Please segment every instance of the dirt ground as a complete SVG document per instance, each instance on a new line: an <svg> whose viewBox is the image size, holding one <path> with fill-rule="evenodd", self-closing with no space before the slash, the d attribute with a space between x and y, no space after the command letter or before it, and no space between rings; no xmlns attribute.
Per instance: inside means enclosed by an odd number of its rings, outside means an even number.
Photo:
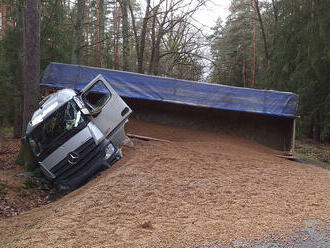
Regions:
<svg viewBox="0 0 330 248"><path fill-rule="evenodd" d="M53 193L49 190L44 188L45 185L42 185L29 178L22 175L24 171L23 167L15 163L19 151L20 141L17 139L13 139L8 136L5 141L2 141L0 147L0 219L20 214L20 213L51 202Z"/></svg>
<svg viewBox="0 0 330 248"><path fill-rule="evenodd" d="M326 225L330 224L330 171L314 166L286 160L273 156L279 152L250 141L218 134L174 127L163 126L140 121L131 120L127 132L170 140L171 143L152 141L133 140L135 148L124 148L124 157L111 168L86 185L56 201L16 216L0 220L0 247L201 247L205 245L233 245L238 248L242 242L268 238L275 235L279 237L294 233L305 221L317 219Z"/></svg>

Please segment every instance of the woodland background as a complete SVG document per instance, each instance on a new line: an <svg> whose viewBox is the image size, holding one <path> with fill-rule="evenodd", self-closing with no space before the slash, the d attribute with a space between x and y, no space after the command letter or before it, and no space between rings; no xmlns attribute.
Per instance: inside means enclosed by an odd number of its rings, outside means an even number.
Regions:
<svg viewBox="0 0 330 248"><path fill-rule="evenodd" d="M226 20L217 19L211 34L205 31L202 24L197 22L195 16L197 11L204 6L213 6L209 0L39 0L0 0L1 15L0 22L0 125L5 126L14 126L14 137L21 137L39 97L39 75L51 61L95 66L184 79L246 87L296 92L300 98L297 132L300 137L307 137L322 142L330 142L330 0L231 0L230 14Z"/></svg>

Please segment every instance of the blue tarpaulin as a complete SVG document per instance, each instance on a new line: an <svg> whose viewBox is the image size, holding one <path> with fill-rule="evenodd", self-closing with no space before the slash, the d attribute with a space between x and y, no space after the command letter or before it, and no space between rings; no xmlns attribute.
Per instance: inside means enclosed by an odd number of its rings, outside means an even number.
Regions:
<svg viewBox="0 0 330 248"><path fill-rule="evenodd" d="M261 90L237 87L183 80L141 74L121 71L92 67L76 65L56 63L53 62L48 65L41 79L41 86L51 87L59 89L64 88L70 88L79 91L91 81L95 77L100 74L107 80L120 96L131 98L174 103L205 107L217 109L237 111L271 115L284 117L295 118L297 113L298 99L297 95L289 92L281 92L269 90Z"/></svg>

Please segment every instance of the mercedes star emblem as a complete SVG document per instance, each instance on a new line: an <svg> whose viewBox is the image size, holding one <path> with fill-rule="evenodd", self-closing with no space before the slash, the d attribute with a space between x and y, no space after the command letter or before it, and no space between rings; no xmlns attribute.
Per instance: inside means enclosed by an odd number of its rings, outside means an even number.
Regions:
<svg viewBox="0 0 330 248"><path fill-rule="evenodd" d="M79 158L79 154L76 153L76 152L72 152L68 154L68 162L72 165L74 165L78 163Z"/></svg>

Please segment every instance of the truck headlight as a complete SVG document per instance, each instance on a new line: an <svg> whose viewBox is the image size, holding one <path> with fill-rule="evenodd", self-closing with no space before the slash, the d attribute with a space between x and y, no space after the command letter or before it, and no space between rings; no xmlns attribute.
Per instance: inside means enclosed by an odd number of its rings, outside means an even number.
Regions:
<svg viewBox="0 0 330 248"><path fill-rule="evenodd" d="M105 154L104 159L106 160L110 158L114 152L115 150L114 146L110 143L105 149Z"/></svg>

